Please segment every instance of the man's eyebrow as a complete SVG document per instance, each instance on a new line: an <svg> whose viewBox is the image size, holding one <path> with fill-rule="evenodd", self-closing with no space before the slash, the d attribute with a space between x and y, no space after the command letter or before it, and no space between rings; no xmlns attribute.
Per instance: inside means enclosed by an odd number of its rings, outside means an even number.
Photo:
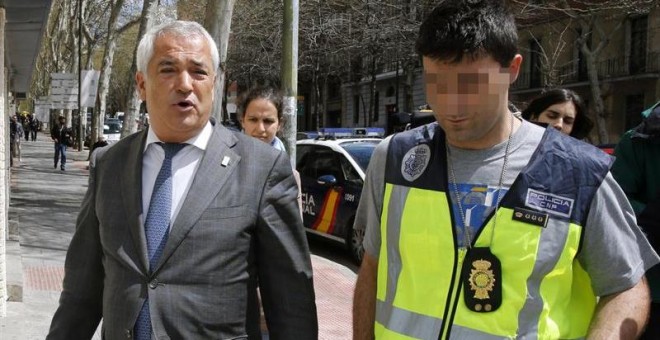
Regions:
<svg viewBox="0 0 660 340"><path fill-rule="evenodd" d="M157 65L158 66L170 66L175 64L175 62L173 60L169 59L164 59L160 61L159 61Z"/></svg>
<svg viewBox="0 0 660 340"><path fill-rule="evenodd" d="M205 62L201 60L191 60L190 62L194 65L198 67L206 68L207 66Z"/></svg>

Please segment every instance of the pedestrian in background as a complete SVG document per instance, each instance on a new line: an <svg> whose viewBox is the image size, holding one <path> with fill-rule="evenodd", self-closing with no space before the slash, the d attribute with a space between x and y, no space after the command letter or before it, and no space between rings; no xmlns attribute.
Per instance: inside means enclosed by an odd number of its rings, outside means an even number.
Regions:
<svg viewBox="0 0 660 340"><path fill-rule="evenodd" d="M24 137L26 142L29 141L31 128L29 115L25 114L21 114L21 122L23 127L24 133Z"/></svg>
<svg viewBox="0 0 660 340"><path fill-rule="evenodd" d="M281 151L286 152L284 144L277 136L277 134L285 123L282 109L283 99L281 91L271 86L257 86L252 88L242 95L239 104L240 120L244 133L250 136L258 139L272 146L276 149ZM300 176L297 170L293 167L293 172L298 188L298 197L297 197L302 219L302 197Z"/></svg>
<svg viewBox="0 0 660 340"><path fill-rule="evenodd" d="M98 137L96 142L91 146L90 155L91 158L91 155L96 149L104 147L109 145L107 139L107 137L103 135L102 135Z"/></svg>
<svg viewBox="0 0 660 340"><path fill-rule="evenodd" d="M257 291L259 287L270 339L316 340L318 331L310 254L296 202L297 190L287 155L241 133L228 130L211 118L215 82L219 60L217 46L206 30L196 22L176 21L151 28L140 41L137 52L137 88L149 111L150 126L94 153L90 163L88 191L83 202L72 241L67 253L62 294L59 307L53 318L48 339L90 339L102 318L102 337L109 339L130 338L139 340L164 339L257 339L261 337Z"/></svg>
<svg viewBox="0 0 660 340"><path fill-rule="evenodd" d="M56 169L59 161L61 171L65 171L67 158L66 157L67 146L71 142L72 134L71 129L66 126L66 117L62 115L58 116L58 121L51 129L51 138L54 143L54 169Z"/></svg>
<svg viewBox="0 0 660 340"><path fill-rule="evenodd" d="M15 115L10 118L10 166L13 166L13 159L17 157L20 163L22 161L21 156L21 139L24 135L24 131L22 125L18 120L17 116Z"/></svg>
<svg viewBox="0 0 660 340"><path fill-rule="evenodd" d="M593 127L593 123L587 115L587 111L584 103L580 96L572 90L560 88L556 88L545 91L530 102L527 107L522 113L522 117L527 120L534 122L543 123L553 127L563 133L578 139L582 139L586 138Z"/></svg>
<svg viewBox="0 0 660 340"><path fill-rule="evenodd" d="M441 1L421 25L416 47L423 60L426 96L437 122L391 136L376 148L369 165L354 228L365 230L364 257L357 280L354 301L354 339L519 339L636 338L646 324L650 299L644 271L660 261L635 222L631 207L609 172L611 157L590 145L551 129L544 129L516 117L506 108L509 88L519 74L522 58L517 52L517 31L515 21L504 0L478 1Z"/></svg>
<svg viewBox="0 0 660 340"><path fill-rule="evenodd" d="M240 120L244 133L267 143L279 150L286 151L284 145L277 136L277 134L282 126L284 117L282 110L282 95L276 88L269 86L258 86L250 89L242 95L239 105L241 116Z"/></svg>
<svg viewBox="0 0 660 340"><path fill-rule="evenodd" d="M636 214L638 224L646 234L656 252L660 252L660 102L642 113L644 118L641 124L625 133L617 145L614 154L616 158L612 168L612 173L629 200ZM660 266L656 265L647 272L650 287L653 301L651 305L650 322L645 332L640 339L660 339Z"/></svg>
<svg viewBox="0 0 660 340"><path fill-rule="evenodd" d="M31 139L32 141L36 141L38 132L40 127L40 122L37 118L33 112L30 117L30 121L29 126L30 124Z"/></svg>

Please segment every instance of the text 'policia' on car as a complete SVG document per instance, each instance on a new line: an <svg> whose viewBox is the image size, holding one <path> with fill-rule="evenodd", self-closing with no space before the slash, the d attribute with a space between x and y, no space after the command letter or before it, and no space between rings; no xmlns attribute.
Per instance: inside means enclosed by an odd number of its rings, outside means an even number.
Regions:
<svg viewBox="0 0 660 340"><path fill-rule="evenodd" d="M320 129L315 139L306 139L297 141L296 150L296 169L300 172L301 182L303 217L304 226L308 232L345 243L352 258L359 263L363 254L362 240L364 236L363 232L353 230L353 223L360 198L366 170L374 149L382 139L384 130L379 128L336 128L334 129Z"/></svg>

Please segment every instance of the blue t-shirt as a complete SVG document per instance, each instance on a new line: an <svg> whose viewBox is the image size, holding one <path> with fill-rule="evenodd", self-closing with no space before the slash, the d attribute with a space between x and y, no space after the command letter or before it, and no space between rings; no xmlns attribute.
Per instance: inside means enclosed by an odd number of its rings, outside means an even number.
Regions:
<svg viewBox="0 0 660 340"><path fill-rule="evenodd" d="M459 206L456 201L456 192L453 184L450 183L448 188L452 203L452 212L454 216L454 226L456 230L457 240L458 246L464 247L466 239L464 226L469 226L470 230L469 235L471 241L475 239L475 235L479 232L485 219L491 213L498 202L498 200L506 194L507 189L503 188L499 190L497 186L493 186L467 183L457 183L456 189L461 200L461 204L463 209L463 215L459 213ZM462 222L462 215L465 216L466 221Z"/></svg>

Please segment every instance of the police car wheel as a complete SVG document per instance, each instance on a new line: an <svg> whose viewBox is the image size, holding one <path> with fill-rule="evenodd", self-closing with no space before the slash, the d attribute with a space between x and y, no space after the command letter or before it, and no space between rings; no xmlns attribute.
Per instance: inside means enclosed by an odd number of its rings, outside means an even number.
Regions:
<svg viewBox="0 0 660 340"><path fill-rule="evenodd" d="M350 218L348 226L348 233L346 242L351 256L358 264L361 263L364 252L363 244L364 234L364 230L354 230L353 227L354 218Z"/></svg>

